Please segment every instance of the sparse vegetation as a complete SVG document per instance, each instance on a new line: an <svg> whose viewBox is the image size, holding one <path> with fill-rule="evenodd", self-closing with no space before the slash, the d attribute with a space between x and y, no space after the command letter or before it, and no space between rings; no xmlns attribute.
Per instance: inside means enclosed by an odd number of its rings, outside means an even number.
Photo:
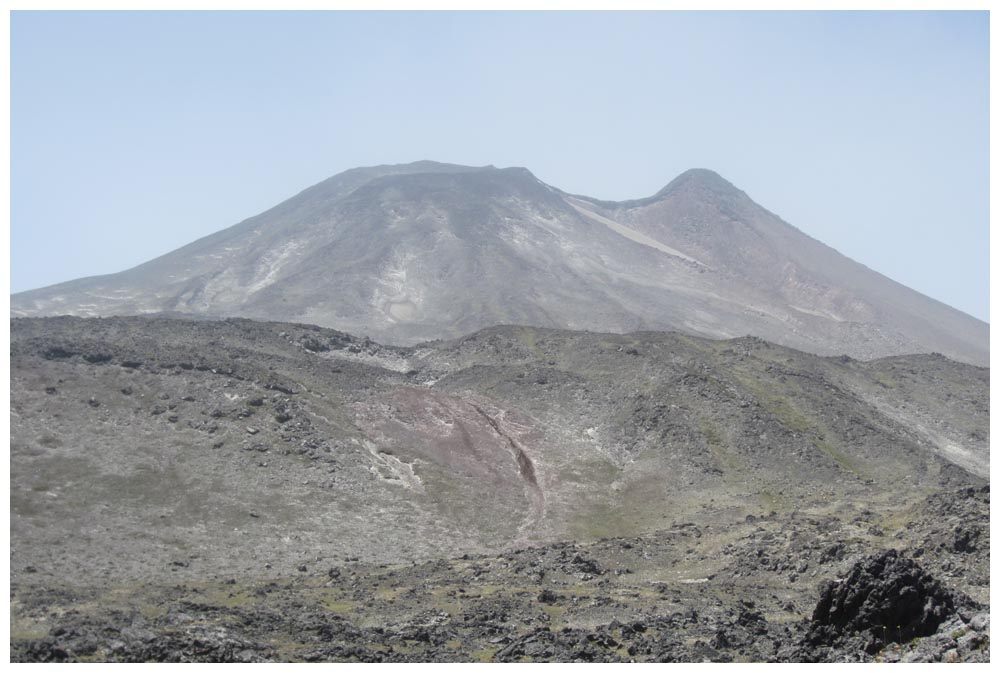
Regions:
<svg viewBox="0 0 1000 673"><path fill-rule="evenodd" d="M936 578L984 605L988 600L988 486L975 461L988 455L988 372L928 355L870 364L815 357L758 341L717 342L672 334L607 335L516 327L492 328L462 339L400 349L309 326L236 320L204 322L152 318L58 319L11 321L11 658L93 660L234 660L441 661L800 660L818 581L841 577L861 555L896 547L914 555ZM962 657L988 657L988 643L968 620L943 624L947 637L962 630ZM884 648L883 659L927 655L938 643L930 635L914 652ZM893 389L877 384L870 372L905 365ZM943 409L948 415L934 435L917 435L901 418L927 428ZM829 656L854 656L847 646Z"/></svg>

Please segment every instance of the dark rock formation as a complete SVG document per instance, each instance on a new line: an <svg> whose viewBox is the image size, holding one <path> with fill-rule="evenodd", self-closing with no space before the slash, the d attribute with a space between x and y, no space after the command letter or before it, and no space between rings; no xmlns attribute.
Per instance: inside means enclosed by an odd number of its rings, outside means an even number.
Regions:
<svg viewBox="0 0 1000 673"><path fill-rule="evenodd" d="M862 636L864 651L873 653L891 642L906 642L916 637L932 634L955 610L954 595L910 559L901 557L895 549L889 549L855 564L847 577L839 582L826 583L814 612L807 640L813 645L833 644L855 636Z"/></svg>

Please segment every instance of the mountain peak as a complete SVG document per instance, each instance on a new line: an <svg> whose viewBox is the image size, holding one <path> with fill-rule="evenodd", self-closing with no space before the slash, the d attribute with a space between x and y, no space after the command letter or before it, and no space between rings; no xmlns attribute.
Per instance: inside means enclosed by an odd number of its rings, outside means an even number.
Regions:
<svg viewBox="0 0 1000 673"><path fill-rule="evenodd" d="M415 162L417 163L373 169L373 174L366 187L377 190L388 186L407 189L411 196L425 189L470 191L480 199L487 198L500 192L524 192L538 198L549 198L551 193L526 167L499 168L492 165L481 167L469 167L431 162Z"/></svg>
<svg viewBox="0 0 1000 673"><path fill-rule="evenodd" d="M709 192L719 197L732 198L744 193L716 172L706 168L693 168L681 173L656 194L654 198L662 198L683 189L697 189Z"/></svg>
<svg viewBox="0 0 1000 673"><path fill-rule="evenodd" d="M529 177L536 179L529 169L522 166L498 167L492 164L481 166L469 166L439 162L430 160L422 160L409 163L385 167L394 169L398 172L405 173L498 173L513 176Z"/></svg>
<svg viewBox="0 0 1000 673"><path fill-rule="evenodd" d="M470 166L427 160L419 160L414 162L395 164L386 164L359 168L351 170L380 174L414 174L437 173L447 174L484 172L497 170L494 165L478 166Z"/></svg>
<svg viewBox="0 0 1000 673"><path fill-rule="evenodd" d="M420 160L415 162L372 166L353 169L329 179L336 180L344 175L353 174L360 174L369 179L381 177L445 176L485 176L489 178L502 177L538 180L526 167L512 167L500 168L491 164L483 166L470 166L446 163L429 160Z"/></svg>

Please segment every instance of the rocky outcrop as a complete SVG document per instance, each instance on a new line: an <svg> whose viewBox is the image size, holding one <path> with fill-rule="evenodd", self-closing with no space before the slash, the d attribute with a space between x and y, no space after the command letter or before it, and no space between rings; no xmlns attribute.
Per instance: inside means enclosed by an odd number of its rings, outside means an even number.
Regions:
<svg viewBox="0 0 1000 673"><path fill-rule="evenodd" d="M855 563L846 579L826 583L814 611L806 641L811 645L842 645L848 641L858 644L866 653L873 654L890 643L904 643L916 637L930 635L956 611L956 599L953 593L945 588L912 560L901 556L896 550L890 549Z"/></svg>

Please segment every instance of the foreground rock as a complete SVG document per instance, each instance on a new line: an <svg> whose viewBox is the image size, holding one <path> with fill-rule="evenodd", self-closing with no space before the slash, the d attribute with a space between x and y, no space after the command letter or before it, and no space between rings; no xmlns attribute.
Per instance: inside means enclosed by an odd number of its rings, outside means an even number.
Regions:
<svg viewBox="0 0 1000 673"><path fill-rule="evenodd" d="M166 585L144 585L125 591L15 587L11 657L13 661L345 661L650 662L751 661L989 661L989 607L976 603L957 587L971 587L974 576L959 571L942 583L894 548L868 555L869 541L846 540L843 524L821 516L771 517L717 530L675 526L643 537L610 539L587 545L559 543L488 556L472 555L417 564L386 566L333 558L270 580L229 579ZM742 550L759 559L781 559L793 539L805 581L789 583L773 561L751 566ZM721 553L728 563L709 578L690 575L716 537L729 541ZM925 556L939 566L961 553L943 547ZM841 560L829 560L827 537L842 537ZM904 527L893 542L909 547L921 538ZM900 622L897 643L877 625L888 620ZM965 508L985 512L983 499L972 499Z"/></svg>
<svg viewBox="0 0 1000 673"><path fill-rule="evenodd" d="M959 605L965 606L967 612L981 607L966 596L955 594L944 587L914 561L903 557L893 548L857 562L845 578L827 583L823 588L820 599L814 611L805 640L807 644L802 656L822 655L822 646L830 647L830 652L855 651L873 655L887 648L891 643L906 644L917 638L934 635L943 623L955 617ZM936 652L937 657L944 656L944 652Z"/></svg>
<svg viewBox="0 0 1000 673"><path fill-rule="evenodd" d="M934 633L938 626L955 611L955 602L952 595L913 561L899 556L896 550L891 549L856 564L846 579L826 584L812 618L813 627L809 637L814 644L831 644L855 636L865 638L864 651L871 653L890 642L904 642Z"/></svg>

